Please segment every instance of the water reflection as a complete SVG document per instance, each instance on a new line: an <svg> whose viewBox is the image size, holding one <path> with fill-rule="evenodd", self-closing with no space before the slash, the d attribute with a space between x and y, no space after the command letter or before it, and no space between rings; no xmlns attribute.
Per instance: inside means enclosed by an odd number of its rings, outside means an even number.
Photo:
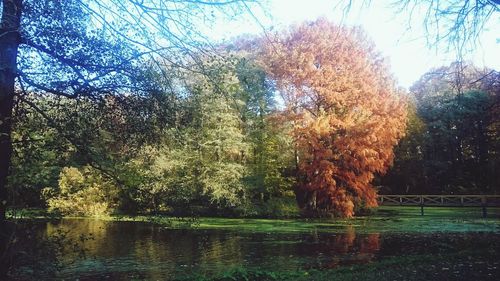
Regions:
<svg viewBox="0 0 500 281"><path fill-rule="evenodd" d="M208 230L173 230L145 223L131 222L108 222L100 220L88 220L66 219L56 223L48 223L45 230L47 236L62 230L73 240L79 240L86 237L91 239L85 240L86 258L68 267L63 271L63 275L72 275L77 274L82 276L103 275L123 275L154 279L194 271L205 273L216 272L238 266L277 270L293 270L303 268L330 268L346 264L370 262L376 255L380 248L380 234L357 235L353 228L348 228L344 233L330 234L318 232L294 234L266 233L245 233L230 231ZM69 257L74 253L64 253Z"/></svg>

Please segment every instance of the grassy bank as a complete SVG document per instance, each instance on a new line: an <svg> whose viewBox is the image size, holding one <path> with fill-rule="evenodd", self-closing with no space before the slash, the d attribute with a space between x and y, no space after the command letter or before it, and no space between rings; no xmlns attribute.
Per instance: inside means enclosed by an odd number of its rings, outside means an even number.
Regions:
<svg viewBox="0 0 500 281"><path fill-rule="evenodd" d="M442 232L500 232L500 208L488 208L488 218L482 218L481 208L462 208L426 207L424 216L420 216L420 209L416 207L383 206L378 208L372 215L358 217L351 219L265 219L243 218L217 218L209 217L187 218L175 218L163 216L105 216L91 218L109 221L124 221L147 222L166 227L175 228L220 229L239 231L262 232L308 232L313 231L341 233L354 230L358 233L396 233L400 232L409 233ZM20 210L15 213L15 217L21 219L48 219L50 215L39 210ZM70 219L82 219L82 217L64 217Z"/></svg>

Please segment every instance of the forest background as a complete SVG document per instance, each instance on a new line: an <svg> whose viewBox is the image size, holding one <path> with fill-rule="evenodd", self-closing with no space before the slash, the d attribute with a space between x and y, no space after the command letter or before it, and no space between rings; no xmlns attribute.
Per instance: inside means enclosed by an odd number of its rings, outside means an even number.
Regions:
<svg viewBox="0 0 500 281"><path fill-rule="evenodd" d="M88 28L88 17L93 15L81 5L71 5L66 7L28 5L26 11L33 19L42 18L45 7L67 12L50 24L33 25L24 40L29 47L20 52L23 58L34 57L42 64L21 64L12 110L12 159L7 186L9 206L16 208L37 207L67 215L98 215L118 213L161 213L177 215L209 215L279 217L299 215L299 208L309 215L354 215L375 204L375 194L497 194L500 183L495 171L499 170L499 74L496 70L478 67L463 61L431 70L414 83L408 92L397 86L385 62L361 29L342 27L323 19L298 25L260 37L237 39L217 46L197 45L187 53L154 50L162 56L138 56L119 39L109 40L107 33L81 33ZM64 35L52 40L43 39L55 32Z"/></svg>

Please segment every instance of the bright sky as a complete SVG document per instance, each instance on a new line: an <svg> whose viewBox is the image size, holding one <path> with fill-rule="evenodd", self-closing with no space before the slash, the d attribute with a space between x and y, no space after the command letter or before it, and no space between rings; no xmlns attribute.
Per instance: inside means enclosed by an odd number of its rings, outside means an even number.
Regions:
<svg viewBox="0 0 500 281"><path fill-rule="evenodd" d="M342 10L335 7L337 1L325 0L269 0L268 12L272 18L267 18L262 15L256 14L261 24L266 27L272 26L278 30L291 24L314 19L323 16L335 22L342 22L352 25L362 25L375 42L378 49L389 58L393 72L398 79L400 85L408 88L424 73L431 68L450 64L456 57L455 53L446 53L443 49L429 48L426 43L423 25L423 14L413 14L412 30L408 32L408 14L395 15L394 10L388 7L390 1L373 1L368 9L361 9L353 7L347 18L343 18ZM467 56L466 60L472 60L476 66L486 66L500 71L500 12L491 17L485 28L475 51ZM236 23L218 25L212 30L215 34L213 38L226 39L245 33L260 33L263 29L253 20L247 19ZM363 1L353 1L359 3Z"/></svg>

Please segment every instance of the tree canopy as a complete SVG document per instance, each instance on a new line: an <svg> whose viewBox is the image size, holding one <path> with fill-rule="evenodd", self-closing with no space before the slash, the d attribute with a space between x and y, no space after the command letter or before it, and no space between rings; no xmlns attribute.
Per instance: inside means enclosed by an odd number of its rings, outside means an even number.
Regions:
<svg viewBox="0 0 500 281"><path fill-rule="evenodd" d="M346 216L353 216L355 205L376 206L376 190L370 185L375 174L385 173L391 164L393 157L392 149L403 135L405 126L405 100L398 93L383 58L375 50L373 44L360 29L341 27L322 19L312 22L304 23L288 31L276 34L270 42L264 44L263 61L286 104L286 115L293 123L294 129L293 133L298 153L298 177L297 196L302 207L309 211L332 210Z"/></svg>
<svg viewBox="0 0 500 281"><path fill-rule="evenodd" d="M29 92L46 93L72 98L76 98L84 96L97 98L106 94L121 95L132 92L136 95L149 94L158 90L147 70L154 67L161 76L168 76L170 71L161 65L174 65L178 68L186 68L200 61L194 56L206 47L208 42L196 28L198 21L202 20L208 24L217 16L232 16L252 8L244 1L98 1L74 0L63 1L49 0L35 1L27 0L5 0L0 2L2 11L0 22L0 64L3 65L0 75L0 151L3 156L0 160L0 217L3 221L7 201L5 186L10 167L12 149L11 140L13 103L26 102L24 98ZM50 117L33 103L29 104L45 118Z"/></svg>
<svg viewBox="0 0 500 281"><path fill-rule="evenodd" d="M376 206L377 192L418 193L492 193L498 184L494 172L498 165L498 71L490 69L479 69L462 61L429 71L407 93L398 88L387 63L361 28L337 25L324 19L299 24L280 31L211 46L194 26L201 18L210 22L211 14L235 15L250 8L246 2L236 1L50 1L28 1L4 0L2 4L2 25L6 33L0 36L1 59L8 67L0 69L2 146L0 199L4 213L6 205L41 207L64 214L150 213L261 216L297 216L300 208L305 216L334 215L350 217L364 209Z"/></svg>
<svg viewBox="0 0 500 281"><path fill-rule="evenodd" d="M489 69L482 69L469 64L457 63L433 69L423 75L411 88L412 110L407 136L396 150L397 158L394 169L382 180L382 184L388 187L384 192L441 194L456 193L497 193L498 179L494 171L498 169L498 118L499 72Z"/></svg>

